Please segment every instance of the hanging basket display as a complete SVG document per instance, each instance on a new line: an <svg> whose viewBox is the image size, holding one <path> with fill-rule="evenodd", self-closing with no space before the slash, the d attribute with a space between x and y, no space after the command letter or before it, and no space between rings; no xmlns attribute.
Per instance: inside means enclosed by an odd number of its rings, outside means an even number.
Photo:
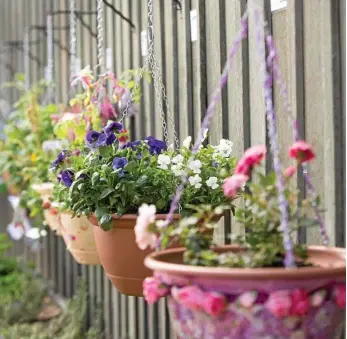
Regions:
<svg viewBox="0 0 347 339"><path fill-rule="evenodd" d="M58 209L53 206L55 205L51 203L51 199L53 191L54 184L52 183L44 183L40 184L36 184L32 186L33 189L40 194L40 196L43 202L44 212L44 217L46 222L52 231L55 231L57 235L61 236L60 221L60 217Z"/></svg>
<svg viewBox="0 0 347 339"><path fill-rule="evenodd" d="M112 221L112 229L108 231L104 231L99 225L95 216L91 216L89 219L94 226L94 235L97 251L102 265L108 277L111 281L114 287L121 293L131 296L143 297L142 284L144 279L152 275L152 271L144 266L144 260L147 255L153 252L153 250L143 250L139 249L136 243L134 228L136 224L137 215L133 214L128 214L118 218L113 216ZM162 220L166 218L166 215L156 215L157 219ZM179 215L173 216L177 220Z"/></svg>
<svg viewBox="0 0 347 339"><path fill-rule="evenodd" d="M317 338L332 338L341 333L344 319L346 299L345 289L346 261L344 249L310 246L308 250L309 261L318 266L290 270L283 268L234 269L230 268L189 266L182 263L183 249L171 249L151 254L146 258L145 263L148 268L154 270L154 278L148 279L144 285L148 301L167 294L172 325L179 338L201 338L205 337L217 339L228 338L236 339L241 338L289 338L294 339ZM231 245L218 248L218 252L229 251L240 251L240 248Z"/></svg>
<svg viewBox="0 0 347 339"><path fill-rule="evenodd" d="M72 213L64 211L60 213L61 225L61 232L67 248L74 258L79 264L90 265L96 265L100 264L98 253L97 254L93 233L93 226L86 217L72 217Z"/></svg>

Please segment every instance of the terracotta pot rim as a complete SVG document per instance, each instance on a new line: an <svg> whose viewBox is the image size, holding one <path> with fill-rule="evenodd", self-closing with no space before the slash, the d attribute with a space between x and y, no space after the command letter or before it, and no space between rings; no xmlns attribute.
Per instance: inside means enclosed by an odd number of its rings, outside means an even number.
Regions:
<svg viewBox="0 0 347 339"><path fill-rule="evenodd" d="M317 246L308 246L308 250L309 254L323 255L328 254L333 255L340 262L334 267L301 267L297 269L275 268L236 268L214 267L191 266L182 264L170 263L169 258L183 253L185 248L169 249L150 254L144 259L145 266L152 270L157 272L190 276L221 279L246 280L296 280L322 278L334 278L338 277L345 278L346 272L346 249L344 248ZM239 250L241 246L235 245L216 246L216 249L221 251L226 250Z"/></svg>

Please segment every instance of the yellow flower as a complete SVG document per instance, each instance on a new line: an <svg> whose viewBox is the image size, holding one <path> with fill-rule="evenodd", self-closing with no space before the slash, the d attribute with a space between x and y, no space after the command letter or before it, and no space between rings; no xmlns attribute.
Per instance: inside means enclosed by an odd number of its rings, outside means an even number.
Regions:
<svg viewBox="0 0 347 339"><path fill-rule="evenodd" d="M31 160L32 162L36 162L37 158L36 154L32 153L34 154L31 154Z"/></svg>

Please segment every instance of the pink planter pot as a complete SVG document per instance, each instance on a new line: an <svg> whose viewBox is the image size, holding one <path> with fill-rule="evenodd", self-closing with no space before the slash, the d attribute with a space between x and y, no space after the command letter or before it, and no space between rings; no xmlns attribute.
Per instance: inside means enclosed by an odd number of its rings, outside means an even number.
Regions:
<svg viewBox="0 0 347 339"><path fill-rule="evenodd" d="M72 214L67 212L60 212L61 224L61 232L68 250L79 264L92 265L96 265L100 264L100 260L96 248L93 232L93 226L86 217L79 217L72 218Z"/></svg>
<svg viewBox="0 0 347 339"><path fill-rule="evenodd" d="M346 299L345 291L346 283L345 249L329 248L313 246L309 248L310 261L321 267L308 267L296 269L273 268L261 269L236 269L189 266L182 264L183 249L176 249L157 252L147 257L145 261L146 266L154 271L154 277L144 282L144 294L147 300L153 302L162 296L167 295L172 325L179 338L243 339L274 338L287 339L332 339L341 331L344 319ZM231 250L238 251L239 247L225 246L217 249L221 251Z"/></svg>

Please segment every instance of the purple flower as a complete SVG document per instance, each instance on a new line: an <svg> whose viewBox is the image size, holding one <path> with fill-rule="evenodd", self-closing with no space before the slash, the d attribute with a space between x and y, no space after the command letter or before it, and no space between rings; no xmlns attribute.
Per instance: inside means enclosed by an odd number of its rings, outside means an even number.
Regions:
<svg viewBox="0 0 347 339"><path fill-rule="evenodd" d="M89 148L93 149L95 146L95 144L98 140L101 135L101 133L95 131L91 131L87 133L85 140L86 140L86 144Z"/></svg>
<svg viewBox="0 0 347 339"><path fill-rule="evenodd" d="M58 164L59 164L64 161L67 156L68 158L68 151L66 150L64 150L60 152L57 157L55 161L51 164L51 168L54 168L58 166Z"/></svg>
<svg viewBox="0 0 347 339"><path fill-rule="evenodd" d="M108 135L114 132L118 132L122 130L123 129L123 125L120 123L115 121L106 126L104 129L105 134Z"/></svg>
<svg viewBox="0 0 347 339"><path fill-rule="evenodd" d="M123 168L127 165L128 161L125 157L115 157L113 160L112 164L113 168L113 169L117 170L118 169Z"/></svg>
<svg viewBox="0 0 347 339"><path fill-rule="evenodd" d="M218 163L215 161L213 161L212 166L216 168L218 167Z"/></svg>
<svg viewBox="0 0 347 339"><path fill-rule="evenodd" d="M74 172L70 170L65 170L61 172L61 181L66 185L64 186L69 187L71 186L73 182Z"/></svg>
<svg viewBox="0 0 347 339"><path fill-rule="evenodd" d="M132 148L132 150L136 150L137 146L139 146L141 143L141 141L139 140L131 142L130 142L126 144L122 147L123 149L126 148Z"/></svg>
<svg viewBox="0 0 347 339"><path fill-rule="evenodd" d="M145 139L150 147L149 150L151 154L159 154L164 150L166 149L166 145L165 142L162 141L157 139L152 136L150 136Z"/></svg>

